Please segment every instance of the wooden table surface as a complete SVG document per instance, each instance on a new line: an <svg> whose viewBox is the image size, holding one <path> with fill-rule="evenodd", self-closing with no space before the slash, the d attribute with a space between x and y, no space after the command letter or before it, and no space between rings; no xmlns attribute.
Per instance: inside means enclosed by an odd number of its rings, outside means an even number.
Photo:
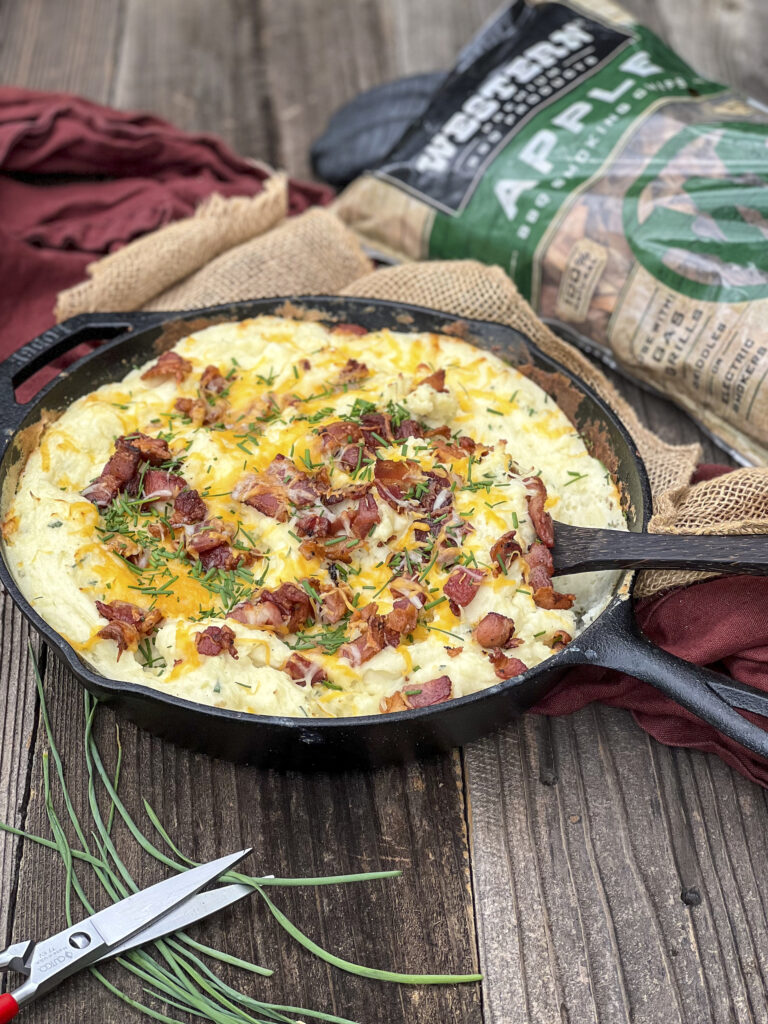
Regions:
<svg viewBox="0 0 768 1024"><path fill-rule="evenodd" d="M138 817L143 794L189 854L203 860L246 844L255 845L254 872L311 875L397 867L403 878L356 886L279 890L277 903L304 931L340 955L367 964L411 971L484 971L483 986L413 988L354 978L320 962L289 939L255 900L208 921L197 934L209 942L277 969L269 981L227 970L225 978L258 996L348 1016L366 1024L524 1024L631 1024L693 1024L768 1021L768 818L765 794L713 757L666 748L649 739L624 712L593 706L565 719L526 717L513 727L441 759L383 770L307 776L273 773L211 760L155 740L121 719L124 800ZM308 145L333 109L361 89L397 75L447 66L457 49L495 7L495 0L410 3L406 0L215 0L30 0L0 5L0 72L3 82L77 92L117 106L148 108L186 128L217 132L241 151L306 175ZM5 599L0 620L0 819L35 832L48 833L40 772L46 736L39 719L28 639L44 676L54 726L78 807L85 807L87 786L82 756L82 692ZM0 942L48 933L62 922L64 873L54 853L0 834ZM24 1013L29 1024L98 1024L141 1019L85 975ZM709 72L740 74L754 92L765 86L765 46L746 69L722 41L734 24L722 15L717 40L701 58ZM692 39L708 40L694 2L649 6L648 13L693 60ZM668 440L702 439L694 425L666 404L620 384L647 422ZM114 751L115 715L102 707L96 732L105 751ZM754 45L767 31L755 7L753 32L738 31ZM157 879L129 855L142 885ZM704 441L705 460L724 461L722 454ZM728 3L729 14L748 4Z"/></svg>

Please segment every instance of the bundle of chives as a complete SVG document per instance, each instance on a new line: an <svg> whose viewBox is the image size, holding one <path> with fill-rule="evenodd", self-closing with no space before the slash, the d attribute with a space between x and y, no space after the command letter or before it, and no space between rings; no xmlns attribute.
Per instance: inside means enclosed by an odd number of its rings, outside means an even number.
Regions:
<svg viewBox="0 0 768 1024"><path fill-rule="evenodd" d="M118 795L122 751L117 733L116 771L109 777L92 731L99 702L85 692L84 754L88 780L88 803L92 818L90 844L72 803L66 783L64 767L55 742L39 671L30 648L49 749L42 754L45 802L52 840L0 823L0 829L58 851L66 871L65 914L68 925L74 923L72 908L73 893L88 915L95 911L82 886L78 870L91 869L109 898L115 902L139 890L112 841L112 826L117 813L144 853L180 872L196 864L177 848L148 801L142 800L151 825L172 855L167 854L143 834ZM237 991L220 979L196 953L256 975L271 976L273 971L195 941L182 932L150 944L160 960L149 955L148 946L117 958L117 962L143 982L143 991L167 1006L218 1024L300 1024L303 1017L338 1024L356 1024L348 1019L316 1010L260 1001ZM221 881L250 884L286 932L310 952L339 969L364 977L404 984L445 984L480 981L482 975L413 975L370 968L350 962L323 949L301 931L281 912L264 890L268 887L339 884L401 876L400 870L305 878L254 877L231 871ZM130 1006L165 1024L184 1024L180 1020L135 999L114 985L95 966L90 972L106 989ZM61 798L80 847L71 845L55 805L49 759L53 760ZM111 802L106 822L97 801L101 786Z"/></svg>

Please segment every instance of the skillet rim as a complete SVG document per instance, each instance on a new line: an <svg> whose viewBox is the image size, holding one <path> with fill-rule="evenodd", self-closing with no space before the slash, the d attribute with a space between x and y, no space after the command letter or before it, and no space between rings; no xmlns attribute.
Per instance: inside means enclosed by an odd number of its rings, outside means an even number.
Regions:
<svg viewBox="0 0 768 1024"><path fill-rule="evenodd" d="M572 644L523 673L467 695L427 707L386 714L350 716L329 719L262 715L204 704L139 683L113 679L96 672L78 654L67 640L41 617L23 596L6 562L4 540L0 545L0 580L19 610L61 657L77 680L106 703L147 702L156 705L155 710L168 706L224 723L229 722L301 734L315 742L315 730L325 734L323 740L331 738L332 734L359 725L361 729L394 730L401 722L417 722L449 709L456 712L521 685L535 681L537 676L586 663L587 659L573 660L578 648ZM279 315L275 310L282 305L315 307L331 315L334 311L322 306L358 307L362 315L368 306L398 314L413 312L438 318L445 322L466 324L468 334L483 338L484 327L517 335L534 354L588 397L624 440L638 479L642 507L635 509L639 531L647 526L652 504L649 476L633 439L614 411L584 380L543 351L525 332L499 321L466 317L429 307L385 299L320 294L316 295L292 295L243 300L190 310L158 311L151 323L140 323L137 329L123 332L65 368L67 379L76 378L98 356L159 327L161 333L170 326L189 320L226 314L236 321L238 309L264 305L265 310L239 315L240 321L262 315ZM634 570L626 570L621 577L610 600L590 624L575 637L579 643L607 622L630 599L634 583ZM28 402L17 406L22 421L1 440L0 460L4 459L25 422L41 412L49 392L63 380L61 372ZM148 313L114 313L115 318L125 324ZM393 329L408 333L408 323L396 323ZM490 347L476 346L497 355ZM99 314L106 322L111 314Z"/></svg>

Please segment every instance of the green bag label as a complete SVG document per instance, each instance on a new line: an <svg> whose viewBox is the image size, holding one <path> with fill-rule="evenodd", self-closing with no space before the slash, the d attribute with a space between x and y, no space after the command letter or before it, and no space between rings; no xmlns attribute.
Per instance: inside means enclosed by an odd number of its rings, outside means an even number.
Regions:
<svg viewBox="0 0 768 1024"><path fill-rule="evenodd" d="M723 93L723 86L701 79L654 35L638 26L623 32L581 15L562 5L528 9L521 19L520 32L512 39L482 54L471 68L452 78L441 90L423 117L408 131L377 176L410 192L435 209L428 244L430 258L472 257L505 267L525 296L532 297L535 255L547 226L572 196L600 177L636 124L651 110L666 101Z"/></svg>

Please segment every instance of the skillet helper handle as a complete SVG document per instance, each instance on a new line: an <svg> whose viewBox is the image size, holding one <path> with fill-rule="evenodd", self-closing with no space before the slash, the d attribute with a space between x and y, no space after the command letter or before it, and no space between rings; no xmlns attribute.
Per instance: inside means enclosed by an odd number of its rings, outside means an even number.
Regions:
<svg viewBox="0 0 768 1024"><path fill-rule="evenodd" d="M56 325L30 341L12 354L0 364L0 429L15 428L23 416L23 412L31 403L18 403L15 396L15 389L35 373L57 358L83 342L95 340L108 340L127 332L157 325L167 318L167 314L145 313L90 313L76 316Z"/></svg>
<svg viewBox="0 0 768 1024"><path fill-rule="evenodd" d="M15 1018L21 1008L12 994L9 993L0 995L0 1024L6 1024Z"/></svg>
<svg viewBox="0 0 768 1024"><path fill-rule="evenodd" d="M722 674L679 658L653 643L641 632L632 613L629 601L621 601L612 613L616 628L602 631L581 646L578 639L566 648L575 661L618 670L647 682L726 736L768 760L768 731L743 717L735 708L741 707L768 718L768 695L739 683Z"/></svg>
<svg viewBox="0 0 768 1024"><path fill-rule="evenodd" d="M585 571L622 568L644 569L649 568L684 569L739 574L768 575L768 537L764 535L697 535L636 533L612 530L563 526L558 523L556 527L556 540L553 556L556 574Z"/></svg>

